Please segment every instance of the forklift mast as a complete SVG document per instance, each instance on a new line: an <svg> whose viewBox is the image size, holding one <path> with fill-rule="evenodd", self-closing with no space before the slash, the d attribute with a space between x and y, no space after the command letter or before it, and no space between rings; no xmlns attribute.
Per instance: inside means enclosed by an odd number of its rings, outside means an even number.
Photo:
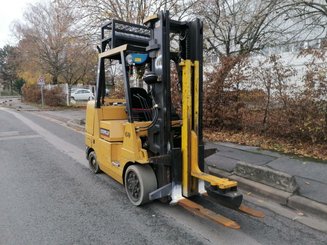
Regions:
<svg viewBox="0 0 327 245"><path fill-rule="evenodd" d="M168 12L161 12L159 15L150 17L144 22L151 29L151 35L149 43L146 49L149 53L151 61L151 71L155 79L151 81L154 98L159 107L159 114L158 119L153 127L149 131L150 150L156 154L160 155L162 160L165 156L172 165L167 167L172 169L171 177L174 184L178 184L182 182L181 150L180 145L174 145L171 126L173 112L171 96L171 59L175 62L179 77L179 83L182 84L182 73L180 64L184 60L198 61L199 67L199 88L202 88L202 24L199 19L191 22L181 22L170 19ZM197 121L199 122L197 126L197 134L199 138L199 165L203 171L203 158L202 127L202 89L198 91L198 108ZM179 37L179 46L176 52L172 52L170 43L172 36ZM157 176L160 186L167 184L171 181L163 174L163 176ZM166 173L167 166L162 165L159 173Z"/></svg>

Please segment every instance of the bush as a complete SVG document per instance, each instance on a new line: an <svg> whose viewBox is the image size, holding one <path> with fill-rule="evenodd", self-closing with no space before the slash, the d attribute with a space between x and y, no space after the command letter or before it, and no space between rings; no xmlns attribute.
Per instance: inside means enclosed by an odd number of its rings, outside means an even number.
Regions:
<svg viewBox="0 0 327 245"><path fill-rule="evenodd" d="M314 53L309 53L312 61L306 65L305 75L303 77L302 83L293 83L296 73L292 68L285 67L278 56L270 56L256 67L239 66L241 62L237 63L232 69L227 69L228 75L222 76L224 73L221 69L226 69L226 65L222 64L215 69L212 73L206 75L206 80L204 84L204 114L203 116L204 126L208 128L222 129L234 131L238 130L255 135L263 135L268 137L285 139L291 142L308 142L312 143L325 144L327 140L327 62L327 54L324 50L319 53L315 49Z"/></svg>
<svg viewBox="0 0 327 245"><path fill-rule="evenodd" d="M55 87L49 90L44 90L44 103L49 106L64 106L66 103L66 96L62 88L58 87Z"/></svg>
<svg viewBox="0 0 327 245"><path fill-rule="evenodd" d="M43 90L44 96L44 103L49 106L61 106L65 105L66 100L66 96L62 88L58 87L54 87L51 89L45 89ZM22 92L24 100L27 102L41 104L41 90L39 86L35 85L27 85L25 84L22 88Z"/></svg>
<svg viewBox="0 0 327 245"><path fill-rule="evenodd" d="M242 129L242 124L241 120L242 108L244 107L244 103L241 99L242 94L239 88L242 81L247 79L245 70L247 69L248 60L247 57L241 56L229 57L224 57L219 64L215 67L213 72L206 74L206 79L204 82L204 95L203 99L204 113L203 111L204 126L222 129L235 129L239 130ZM243 97L247 94L244 92Z"/></svg>
<svg viewBox="0 0 327 245"><path fill-rule="evenodd" d="M116 84L111 86L109 90L109 94L108 97L112 99L125 99L125 94L124 85L122 81L117 81Z"/></svg>
<svg viewBox="0 0 327 245"><path fill-rule="evenodd" d="M36 85L30 85L24 84L22 88L22 93L23 97L26 102L37 103L41 103L41 93L40 88Z"/></svg>

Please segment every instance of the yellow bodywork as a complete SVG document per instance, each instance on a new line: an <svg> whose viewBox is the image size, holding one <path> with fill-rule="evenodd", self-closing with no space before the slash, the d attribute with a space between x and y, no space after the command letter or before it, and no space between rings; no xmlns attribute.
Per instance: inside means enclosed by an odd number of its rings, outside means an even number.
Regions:
<svg viewBox="0 0 327 245"><path fill-rule="evenodd" d="M199 169L198 158L198 137L196 133L198 126L198 116L199 110L198 106L199 94L199 64L198 60L193 63L189 60L185 60L181 62L182 70L182 89L183 87L182 96L182 108L183 122L182 129L182 170L182 188L183 196L188 197L198 192L197 188L198 186L198 179L209 182L212 186L216 186L220 189L226 189L237 186L237 182L229 180L225 178L219 178L203 172ZM192 114L192 84L194 91L194 110ZM191 78L193 73L193 79Z"/></svg>
<svg viewBox="0 0 327 245"><path fill-rule="evenodd" d="M134 162L145 164L149 162L147 152L142 146L140 137L148 135L146 130L136 130L140 127L144 127L150 124L152 122L139 122L129 123L127 120L126 107L123 105L114 105L114 102L123 102L120 100L110 100L110 105L105 105L100 108L95 108L95 102L93 101L88 102L87 106L86 121L86 129L85 142L87 146L95 151L98 163L101 170L119 182L123 184L123 174L124 168L127 163Z"/></svg>

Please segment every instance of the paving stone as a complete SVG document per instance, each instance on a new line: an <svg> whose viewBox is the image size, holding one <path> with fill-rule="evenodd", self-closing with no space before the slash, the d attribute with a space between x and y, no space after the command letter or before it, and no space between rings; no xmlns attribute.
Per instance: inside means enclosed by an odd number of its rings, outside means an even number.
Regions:
<svg viewBox="0 0 327 245"><path fill-rule="evenodd" d="M206 164L213 167L224 170L228 172L232 172L238 162L238 160L233 159L222 156L219 156L216 154L213 155L205 159Z"/></svg>
<svg viewBox="0 0 327 245"><path fill-rule="evenodd" d="M250 152L233 148L216 144L212 143L207 143L206 147L209 148L214 148L214 147L218 149L218 152L210 157L210 161L213 162L217 162L221 163L222 159L229 163L222 164L224 163L220 164L225 168L229 170L233 167L234 168L237 162L245 162L250 164L259 165L264 165L276 159L276 157L264 155L262 154ZM230 167L226 168L225 164L232 164L232 167Z"/></svg>
<svg viewBox="0 0 327 245"><path fill-rule="evenodd" d="M310 161L306 161L297 159L293 159L288 157L283 157L270 162L266 165L276 170L288 173L288 174L318 181L327 184L327 163L322 163Z"/></svg>
<svg viewBox="0 0 327 245"><path fill-rule="evenodd" d="M299 186L300 186L299 191L299 195L316 201L322 203L327 204L327 184L326 184L316 181L300 177L296 177L296 180Z"/></svg>

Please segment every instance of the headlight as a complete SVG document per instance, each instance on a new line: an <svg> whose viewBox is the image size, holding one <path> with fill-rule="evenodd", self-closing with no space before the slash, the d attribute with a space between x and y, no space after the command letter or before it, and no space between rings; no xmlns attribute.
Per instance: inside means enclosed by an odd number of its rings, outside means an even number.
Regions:
<svg viewBox="0 0 327 245"><path fill-rule="evenodd" d="M133 58L131 54L129 54L126 56L126 60L127 64L132 65L133 63Z"/></svg>
<svg viewBox="0 0 327 245"><path fill-rule="evenodd" d="M162 55L159 55L155 60L155 70L157 75L162 75L163 66L162 63Z"/></svg>

